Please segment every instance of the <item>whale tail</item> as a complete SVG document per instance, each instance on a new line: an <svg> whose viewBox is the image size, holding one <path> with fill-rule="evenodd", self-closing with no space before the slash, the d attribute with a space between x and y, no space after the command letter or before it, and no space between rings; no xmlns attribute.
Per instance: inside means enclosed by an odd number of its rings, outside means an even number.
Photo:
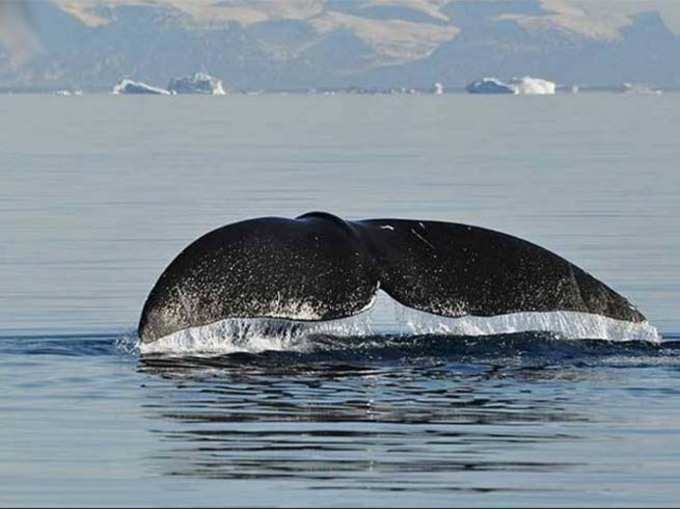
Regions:
<svg viewBox="0 0 680 509"><path fill-rule="evenodd" d="M181 330L231 318L264 317L306 321L330 320L353 316L370 307L379 287L405 306L444 317L491 316L523 312L577 311L632 322L643 322L646 318L622 296L578 267L552 252L519 238L479 227L444 222L391 219L345 221L328 213L314 212L292 219L274 217L254 219L232 224L210 232L189 245L164 271L147 298L139 324L139 336L146 343Z"/></svg>

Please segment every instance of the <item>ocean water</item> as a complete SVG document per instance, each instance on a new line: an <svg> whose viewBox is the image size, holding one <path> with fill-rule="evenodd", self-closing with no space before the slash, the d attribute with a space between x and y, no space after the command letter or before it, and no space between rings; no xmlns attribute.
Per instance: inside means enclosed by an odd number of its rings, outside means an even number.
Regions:
<svg viewBox="0 0 680 509"><path fill-rule="evenodd" d="M655 96L597 94L545 97L474 97L463 95L409 97L297 96L156 97L110 96L0 96L0 505L384 506L425 505L675 505L680 496L680 151L680 93ZM313 337L304 345L236 347L215 355L139 353L134 332L146 294L167 264L189 242L209 230L240 219L266 215L295 216L311 210L325 210L348 218L399 217L464 222L508 232L559 252L630 298L664 336L660 343L560 339L545 333L505 334L482 337L449 337L435 334Z"/></svg>

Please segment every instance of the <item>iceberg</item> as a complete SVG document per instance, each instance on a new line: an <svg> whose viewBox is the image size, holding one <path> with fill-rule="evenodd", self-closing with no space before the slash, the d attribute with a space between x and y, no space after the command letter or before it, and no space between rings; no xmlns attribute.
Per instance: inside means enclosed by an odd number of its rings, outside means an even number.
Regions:
<svg viewBox="0 0 680 509"><path fill-rule="evenodd" d="M528 76L521 78L514 78L508 83L492 77L486 77L471 83L465 88L469 93L482 94L502 94L525 95L554 95L556 92L556 83L543 79Z"/></svg>
<svg viewBox="0 0 680 509"><path fill-rule="evenodd" d="M222 81L205 73L198 72L191 76L173 79L169 82L168 89L177 94L195 94L218 95L227 95L223 87Z"/></svg>
<svg viewBox="0 0 680 509"><path fill-rule="evenodd" d="M513 85L505 83L495 78L490 77L486 77L479 80L475 81L467 85L466 89L469 93L476 94L518 94L517 90Z"/></svg>
<svg viewBox="0 0 680 509"><path fill-rule="evenodd" d="M164 89L152 86L142 82L136 82L128 79L124 79L114 86L113 91L113 95L134 94L166 95L172 95L169 91Z"/></svg>
<svg viewBox="0 0 680 509"><path fill-rule="evenodd" d="M655 89L647 85L643 84L637 84L625 82L623 85L621 92L625 94L655 95L659 95L663 93L661 89Z"/></svg>
<svg viewBox="0 0 680 509"><path fill-rule="evenodd" d="M511 81L511 85L515 88L516 92L514 93L521 95L554 95L556 92L556 83L548 80L528 76L521 78L515 78Z"/></svg>
<svg viewBox="0 0 680 509"><path fill-rule="evenodd" d="M54 95L61 96L81 96L83 95L83 91L78 89L74 90L66 89L61 89L54 92Z"/></svg>

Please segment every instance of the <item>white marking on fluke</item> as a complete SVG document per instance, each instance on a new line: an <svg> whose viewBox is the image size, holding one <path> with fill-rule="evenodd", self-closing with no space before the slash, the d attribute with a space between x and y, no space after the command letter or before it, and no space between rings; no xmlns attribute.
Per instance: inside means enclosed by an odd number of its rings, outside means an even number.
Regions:
<svg viewBox="0 0 680 509"><path fill-rule="evenodd" d="M411 229L411 232L418 238L423 242L433 249L435 249L434 247L428 240L418 233L413 229Z"/></svg>

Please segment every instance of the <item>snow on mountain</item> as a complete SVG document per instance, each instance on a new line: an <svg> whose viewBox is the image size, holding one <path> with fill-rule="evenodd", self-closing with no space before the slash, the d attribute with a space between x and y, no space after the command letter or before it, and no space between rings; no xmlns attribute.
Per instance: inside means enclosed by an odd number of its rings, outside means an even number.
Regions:
<svg viewBox="0 0 680 509"><path fill-rule="evenodd" d="M647 82L662 86L679 86L680 26L680 2L673 0L80 0L26 0L22 2L0 2L0 87L109 88L122 76L135 76L150 83L167 83L170 79L203 71L222 78L228 88L277 89L337 86L430 88L435 81L447 87L461 87L480 76L548 76L562 84L610 85L626 82Z"/></svg>

